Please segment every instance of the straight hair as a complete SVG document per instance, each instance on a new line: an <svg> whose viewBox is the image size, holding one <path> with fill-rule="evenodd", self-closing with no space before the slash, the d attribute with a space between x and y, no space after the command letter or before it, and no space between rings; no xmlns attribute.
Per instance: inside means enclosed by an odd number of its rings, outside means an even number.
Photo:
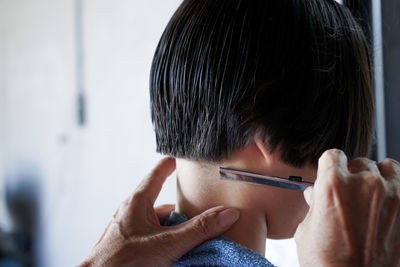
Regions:
<svg viewBox="0 0 400 267"><path fill-rule="evenodd" d="M245 147L256 138L262 138L269 152L279 151L283 162L299 167L307 163L316 164L321 154L327 149L336 148L343 150L349 158L368 155L374 130L374 111L370 57L368 44L362 30L346 7L331 0L184 0L167 25L156 49L151 68L150 82L151 112L158 152L180 158L217 162L227 158L234 152Z"/></svg>

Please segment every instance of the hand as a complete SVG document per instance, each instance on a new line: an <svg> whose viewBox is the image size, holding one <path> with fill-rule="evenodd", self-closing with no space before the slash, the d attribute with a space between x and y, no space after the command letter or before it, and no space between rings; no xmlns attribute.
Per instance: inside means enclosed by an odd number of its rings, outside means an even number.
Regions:
<svg viewBox="0 0 400 267"><path fill-rule="evenodd" d="M400 266L400 164L394 160L386 159L378 164L365 158L359 158L347 163L347 158L341 150L329 150L320 157L317 178L313 189L305 190L305 196L309 203L310 209L304 220L299 226L296 232L295 237L300 264L302 266Z"/></svg>
<svg viewBox="0 0 400 267"><path fill-rule="evenodd" d="M233 208L217 207L210 209L186 222L179 225L166 227L162 226L162 221L166 219L175 206L171 205L164 205L153 209L154 203L165 180L175 170L175 160L171 158L165 158L159 162L155 169L144 179L132 195L120 205L101 237L92 250L90 256L79 266L171 266L184 254L196 246L209 239L224 233L239 218L239 212Z"/></svg>

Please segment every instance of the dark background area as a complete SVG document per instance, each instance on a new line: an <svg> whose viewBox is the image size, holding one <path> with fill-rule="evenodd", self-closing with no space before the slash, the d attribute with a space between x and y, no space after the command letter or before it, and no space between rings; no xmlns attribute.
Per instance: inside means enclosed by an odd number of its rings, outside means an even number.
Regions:
<svg viewBox="0 0 400 267"><path fill-rule="evenodd" d="M400 20L399 16L400 12L400 0L381 0L382 8L382 24L383 44L384 66L385 99L386 123L387 151L387 156L395 159L399 161L400 159Z"/></svg>
<svg viewBox="0 0 400 267"><path fill-rule="evenodd" d="M380 1L381 7L381 13L382 23L381 27L382 33L382 45L373 44L372 54L376 54L382 48L383 60L383 89L384 97L383 108L378 102L376 108L381 109L385 114L383 123L378 117L377 125L384 125L385 129L384 139L378 134L376 142L374 145L372 156L375 160L380 157L377 154L378 146L385 144L384 150L386 151L386 157L390 157L400 161L400 67L400 19L398 15L400 11L400 0L343 0L344 4L349 8L362 26L371 44L374 43L373 32L373 27L379 27L379 25L373 25L373 3ZM375 86L375 90L380 90L379 85Z"/></svg>

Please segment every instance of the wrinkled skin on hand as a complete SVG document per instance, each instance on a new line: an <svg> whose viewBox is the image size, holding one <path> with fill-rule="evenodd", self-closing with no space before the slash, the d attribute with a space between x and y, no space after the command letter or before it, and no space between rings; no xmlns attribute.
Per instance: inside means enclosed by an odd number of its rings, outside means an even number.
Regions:
<svg viewBox="0 0 400 267"><path fill-rule="evenodd" d="M101 237L92 250L89 256L78 266L105 266L109 267L118 266L171 266L184 254L196 246L207 240L223 233L238 219L239 215L237 210L220 206L212 208L186 222L176 226L163 227L162 223L174 208L174 205L164 205L153 209L154 203L165 180L175 170L175 160L171 158L164 158L157 166L141 183L132 195L120 205Z"/></svg>
<svg viewBox="0 0 400 267"><path fill-rule="evenodd" d="M299 226L295 234L300 266L400 266L400 163L387 158L378 164L365 158L358 158L348 163L347 159L342 151L333 149L324 153L319 160L318 173L314 188L305 192L306 199L309 198L310 209L304 220Z"/></svg>

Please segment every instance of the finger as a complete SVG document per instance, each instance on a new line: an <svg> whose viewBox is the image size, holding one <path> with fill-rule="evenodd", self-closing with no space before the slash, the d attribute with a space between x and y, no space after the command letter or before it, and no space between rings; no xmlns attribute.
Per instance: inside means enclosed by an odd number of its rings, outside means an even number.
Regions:
<svg viewBox="0 0 400 267"><path fill-rule="evenodd" d="M392 159L386 158L377 165L381 174L385 179L389 180L393 179L399 181L400 181L400 163Z"/></svg>
<svg viewBox="0 0 400 267"><path fill-rule="evenodd" d="M313 187L311 186L310 186L306 188L303 193L305 200L309 207L310 205L311 207L312 199Z"/></svg>
<svg viewBox="0 0 400 267"><path fill-rule="evenodd" d="M154 208L155 213L157 216L161 225L162 225L164 221L168 218L171 212L175 209L175 205L171 204L164 204L166 205L159 206Z"/></svg>
<svg viewBox="0 0 400 267"><path fill-rule="evenodd" d="M305 217L301 223L298 226L296 230L295 236L295 240L299 237L304 230L303 227L308 228L303 225L307 225L308 221L309 221L313 211L312 202L313 204L313 193L314 189L312 186L308 186L304 192L303 191L304 197L306 202L310 208L307 213Z"/></svg>
<svg viewBox="0 0 400 267"><path fill-rule="evenodd" d="M212 208L184 223L173 227L169 227L167 237L171 245L179 243L179 246L174 246L174 251L172 252L176 258L180 258L184 254L196 246L207 240L222 234L230 228L238 219L240 215L239 211L236 209L219 206L219 207Z"/></svg>
<svg viewBox="0 0 400 267"><path fill-rule="evenodd" d="M318 165L317 179L314 187L317 188L317 184L327 180L326 177L343 178L349 174L347 166L347 158L343 151L336 149L332 149L325 151L322 155L319 160Z"/></svg>
<svg viewBox="0 0 400 267"><path fill-rule="evenodd" d="M376 162L366 158L356 158L348 163L348 168L349 172L354 174L357 173L364 171L368 171L380 174L380 172L376 164Z"/></svg>
<svg viewBox="0 0 400 267"><path fill-rule="evenodd" d="M134 198L145 198L152 205L153 205L161 190L163 184L168 176L172 174L175 169L175 159L171 157L167 157L158 162L157 166L153 169L149 175L142 181L136 189L134 194Z"/></svg>

